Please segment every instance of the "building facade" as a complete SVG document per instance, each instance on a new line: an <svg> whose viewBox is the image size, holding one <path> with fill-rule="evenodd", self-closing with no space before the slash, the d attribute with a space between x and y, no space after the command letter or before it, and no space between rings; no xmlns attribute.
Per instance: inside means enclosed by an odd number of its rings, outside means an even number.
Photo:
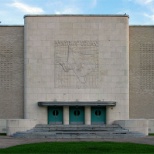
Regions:
<svg viewBox="0 0 154 154"><path fill-rule="evenodd" d="M153 111L154 105L153 99L154 89L153 83L154 77L154 26L129 26L129 17L126 15L26 15L24 18L24 26L0 26L0 79L0 119L36 119L37 123L46 124L62 124L66 125L73 124L84 124L88 125L99 124L111 124L115 121L120 120L138 119L142 118L149 119L154 119L154 115Z"/></svg>

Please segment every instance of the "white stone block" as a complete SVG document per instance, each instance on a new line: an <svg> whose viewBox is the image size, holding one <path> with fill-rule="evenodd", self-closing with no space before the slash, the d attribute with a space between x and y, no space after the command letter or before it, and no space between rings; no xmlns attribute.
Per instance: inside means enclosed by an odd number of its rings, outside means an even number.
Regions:
<svg viewBox="0 0 154 154"><path fill-rule="evenodd" d="M149 133L154 133L154 119L149 119L148 122Z"/></svg>
<svg viewBox="0 0 154 154"><path fill-rule="evenodd" d="M14 134L14 133L28 130L33 129L31 128L35 127L36 124L38 124L38 121L33 119L8 119L6 122L7 135L9 136Z"/></svg>
<svg viewBox="0 0 154 154"><path fill-rule="evenodd" d="M91 107L90 106L86 106L85 109L85 125L91 125Z"/></svg>
<svg viewBox="0 0 154 154"><path fill-rule="evenodd" d="M0 133L6 133L6 119L0 119Z"/></svg>
<svg viewBox="0 0 154 154"><path fill-rule="evenodd" d="M131 131L137 131L146 135L148 135L148 120L144 119L130 119L128 120L118 120L114 121L114 124L119 124L120 126L130 130Z"/></svg>
<svg viewBox="0 0 154 154"><path fill-rule="evenodd" d="M70 107L66 106L64 107L63 108L63 124L65 125L69 125L69 108Z"/></svg>

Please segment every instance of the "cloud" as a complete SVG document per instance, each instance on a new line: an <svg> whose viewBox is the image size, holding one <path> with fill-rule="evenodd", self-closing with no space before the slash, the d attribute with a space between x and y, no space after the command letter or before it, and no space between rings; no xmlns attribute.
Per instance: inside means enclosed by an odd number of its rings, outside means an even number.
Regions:
<svg viewBox="0 0 154 154"><path fill-rule="evenodd" d="M142 16L146 17L146 19L147 17L149 21L150 19L153 23L154 21L154 0L128 0L130 1L138 4L145 8L145 10L143 11L142 12ZM144 14L145 11L147 12L145 13Z"/></svg>
<svg viewBox="0 0 154 154"><path fill-rule="evenodd" d="M51 7L50 8L52 12L52 13L59 14L82 14L86 12L88 10L89 12L88 13L93 9L96 7L97 7L97 5L99 1L100 0L52 0L52 1L50 0L50 3L49 1L47 7Z"/></svg>
<svg viewBox="0 0 154 154"><path fill-rule="evenodd" d="M144 3L148 10L146 13L143 13L144 17L145 17L152 21L153 23L154 21L154 0L145 0L145 2ZM140 0L140 1L141 1L142 0ZM148 12L148 13L147 14L147 12Z"/></svg>
<svg viewBox="0 0 154 154"><path fill-rule="evenodd" d="M154 0L130 0L128 1L132 2L142 5L149 5L154 2Z"/></svg>
<svg viewBox="0 0 154 154"><path fill-rule="evenodd" d="M153 22L154 20L154 14L148 15L150 14L144 13L144 16L152 20Z"/></svg>
<svg viewBox="0 0 154 154"><path fill-rule="evenodd" d="M92 0L91 5L93 7L95 7L97 4L97 0Z"/></svg>
<svg viewBox="0 0 154 154"><path fill-rule="evenodd" d="M15 1L11 4L10 5L10 6L18 9L24 13L33 14L39 14L44 13L44 10L42 8L38 7L31 6L20 2L19 1Z"/></svg>
<svg viewBox="0 0 154 154"><path fill-rule="evenodd" d="M54 11L55 14L78 14L82 13L81 8L79 4L80 4L79 1L80 0L76 1L78 0L68 0L66 4L66 1L65 3L61 1L57 0L59 1L56 1L56 3L52 3L52 7L53 5L55 9L56 8Z"/></svg>
<svg viewBox="0 0 154 154"><path fill-rule="evenodd" d="M77 9L73 8L66 8L61 10L55 11L55 14L76 14L80 13L80 10L76 8Z"/></svg>
<svg viewBox="0 0 154 154"><path fill-rule="evenodd" d="M148 5L153 2L154 2L154 0L134 0L134 2L135 2L142 5Z"/></svg>

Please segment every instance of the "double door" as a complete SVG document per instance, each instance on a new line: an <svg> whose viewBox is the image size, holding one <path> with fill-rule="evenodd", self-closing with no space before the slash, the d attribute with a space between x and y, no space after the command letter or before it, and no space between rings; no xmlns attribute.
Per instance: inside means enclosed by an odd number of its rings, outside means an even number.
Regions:
<svg viewBox="0 0 154 154"><path fill-rule="evenodd" d="M69 107L69 116L70 124L78 125L83 124L84 124L84 107Z"/></svg>
<svg viewBox="0 0 154 154"><path fill-rule="evenodd" d="M77 107L71 106L73 107L69 107L69 124L79 125L81 124L85 124L85 118L84 107ZM106 107L91 107L91 123L92 125L95 124L101 125L106 123ZM63 124L63 107L48 107L48 124Z"/></svg>
<svg viewBox="0 0 154 154"><path fill-rule="evenodd" d="M91 107L91 124L96 124L97 125L98 124L99 125L107 123L106 122L106 107Z"/></svg>
<svg viewBox="0 0 154 154"><path fill-rule="evenodd" d="M48 107L48 124L63 124L63 107Z"/></svg>

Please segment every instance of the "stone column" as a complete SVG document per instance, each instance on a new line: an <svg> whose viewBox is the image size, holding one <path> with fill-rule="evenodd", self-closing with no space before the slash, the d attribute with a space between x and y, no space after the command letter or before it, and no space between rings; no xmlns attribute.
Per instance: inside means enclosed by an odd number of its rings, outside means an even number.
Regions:
<svg viewBox="0 0 154 154"><path fill-rule="evenodd" d="M91 125L91 107L89 106L85 106L85 124L87 125Z"/></svg>
<svg viewBox="0 0 154 154"><path fill-rule="evenodd" d="M63 124L65 125L69 125L69 106L64 106L63 109Z"/></svg>

